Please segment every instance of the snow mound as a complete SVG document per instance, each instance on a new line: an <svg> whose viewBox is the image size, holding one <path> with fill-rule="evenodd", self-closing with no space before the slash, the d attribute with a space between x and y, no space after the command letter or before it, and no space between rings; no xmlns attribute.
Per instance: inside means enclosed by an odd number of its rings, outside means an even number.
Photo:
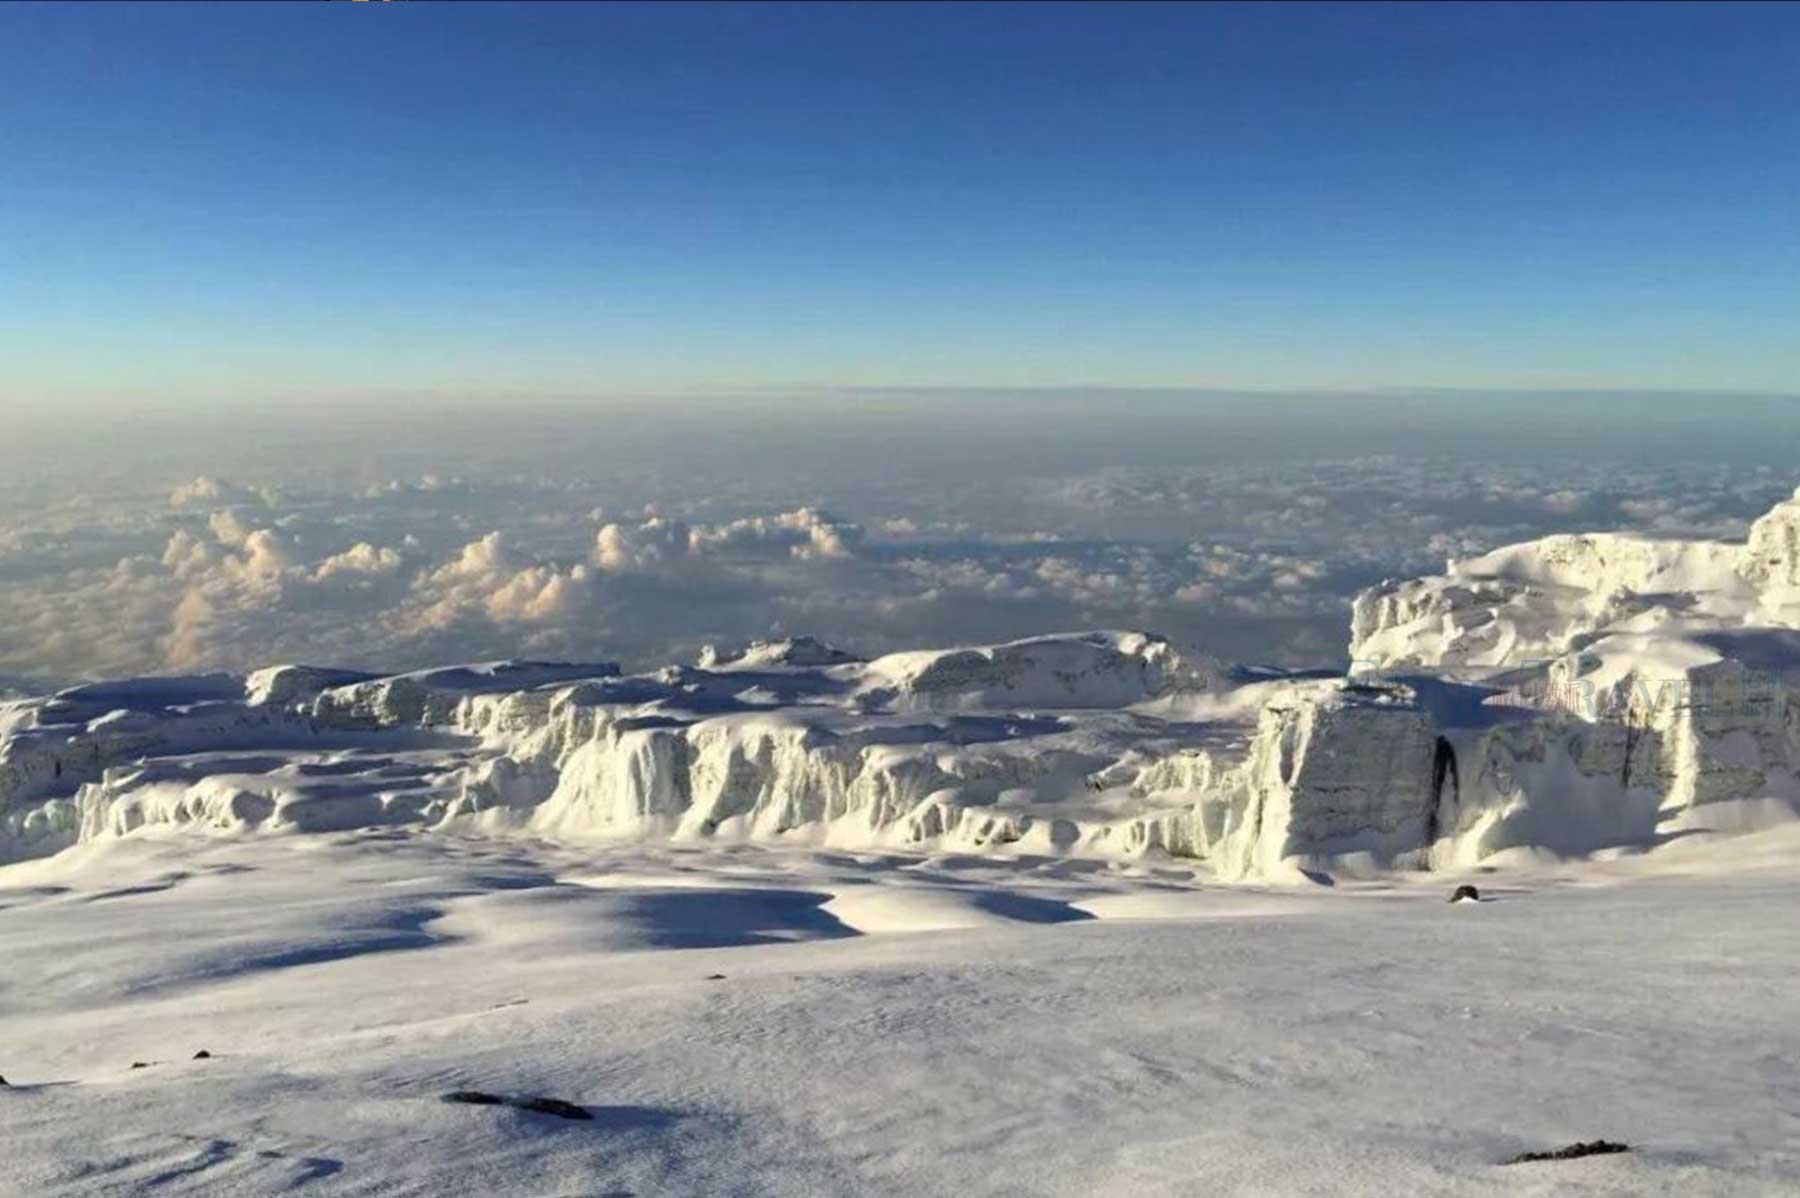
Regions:
<svg viewBox="0 0 1800 1198"><path fill-rule="evenodd" d="M698 664L700 668L711 670L749 670L782 667L812 668L856 663L862 660L855 655L812 637L804 636L776 641L755 641L740 651L732 652L709 645L703 649Z"/></svg>
<svg viewBox="0 0 1800 1198"><path fill-rule="evenodd" d="M994 646L891 654L870 663L871 694L880 701L917 708L1070 707L1117 707L1139 702L1198 681L1166 639L1139 632L1095 632L1027 639Z"/></svg>

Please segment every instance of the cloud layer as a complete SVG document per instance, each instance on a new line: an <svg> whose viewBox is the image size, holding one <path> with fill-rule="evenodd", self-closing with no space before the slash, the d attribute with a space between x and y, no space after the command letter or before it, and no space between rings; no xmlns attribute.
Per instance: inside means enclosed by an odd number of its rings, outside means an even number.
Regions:
<svg viewBox="0 0 1800 1198"><path fill-rule="evenodd" d="M1380 577L1436 571L1446 559L1552 531L1613 527L1730 535L1794 485L1780 470L1719 463L1624 467L1576 461L1494 463L1455 457L1315 456L1300 460L1142 464L1062 471L1025 463L956 472L900 466L827 480L771 474L757 483L698 470L679 487L629 476L422 473L414 477L316 482L208 474L165 481L149 492L121 485L53 499L9 494L0 527L0 677L27 680L254 666L284 659L387 669L502 656L609 658L640 666L693 656L703 644L806 631L867 652L1088 626L1148 626L1230 658L1328 665L1342 658L1349 596Z"/></svg>

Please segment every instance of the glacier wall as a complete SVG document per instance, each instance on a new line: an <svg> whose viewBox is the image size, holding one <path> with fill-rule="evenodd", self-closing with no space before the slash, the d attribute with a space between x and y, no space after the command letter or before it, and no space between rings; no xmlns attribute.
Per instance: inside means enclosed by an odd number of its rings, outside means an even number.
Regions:
<svg viewBox="0 0 1800 1198"><path fill-rule="evenodd" d="M1516 852L1574 854L1647 846L1706 827L1723 830L1800 811L1800 605L1800 498L1758 520L1745 543L1658 540L1614 534L1550 537L1450 565L1441 577L1383 583L1355 599L1349 678L1232 670L1141 632L1092 632L865 660L803 637L628 677L610 664L495 662L382 677L292 665L235 675L109 682L0 706L0 861L51 853L76 842L163 827L235 835L393 825L574 840L655 838L1127 858L1158 854L1194 860L1221 878L1296 878L1310 872L1466 867Z"/></svg>
<svg viewBox="0 0 1800 1198"><path fill-rule="evenodd" d="M816 647L759 646L755 657L624 678L611 668L507 663L377 678L290 666L242 678L119 684L104 699L75 693L10 706L0 752L0 850L11 859L160 825L223 833L337 830L393 824L580 840L657 837L1131 857L1154 851L1204 860L1234 878L1272 871L1290 859L1349 851L1389 856L1419 847L1428 777L1412 760L1431 740L1428 718L1402 689L1375 690L1313 679L1275 687L1280 702L1246 704L1213 665L1185 661L1160 637L1106 632L860 662L837 653L823 666ZM1192 703L1210 704L1209 720L1189 718Z"/></svg>

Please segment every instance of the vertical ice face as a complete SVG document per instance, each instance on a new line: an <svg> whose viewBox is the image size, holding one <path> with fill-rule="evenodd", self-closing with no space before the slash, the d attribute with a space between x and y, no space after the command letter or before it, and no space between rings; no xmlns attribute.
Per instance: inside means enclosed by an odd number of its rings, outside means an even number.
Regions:
<svg viewBox="0 0 1800 1198"><path fill-rule="evenodd" d="M1426 846L1437 800L1434 778L1437 726L1406 688L1364 689L1351 687L1332 692L1303 694L1290 703L1273 702L1262 711L1248 768L1253 805L1246 829L1254 838L1242 850L1242 874L1273 874L1286 862L1311 863L1360 853L1383 867Z"/></svg>
<svg viewBox="0 0 1800 1198"><path fill-rule="evenodd" d="M1758 593L1760 610L1756 622L1785 627L1800 627L1800 490L1795 497L1777 505L1751 525L1739 569L1741 574Z"/></svg>
<svg viewBox="0 0 1800 1198"><path fill-rule="evenodd" d="M1753 523L1744 544L1599 535L1545 538L1450 565L1443 576L1374 587L1356 599L1351 651L1369 674L1427 668L1494 684L1489 714L1448 732L1462 767L1461 795L1440 812L1437 859L1468 863L1505 848L1534 846L1574 853L1622 843L1645 843L1686 823L1732 819L1709 811L1721 804L1751 805L1778 812L1800 808L1800 720L1791 701L1800 668L1800 507L1800 498L1784 502Z"/></svg>

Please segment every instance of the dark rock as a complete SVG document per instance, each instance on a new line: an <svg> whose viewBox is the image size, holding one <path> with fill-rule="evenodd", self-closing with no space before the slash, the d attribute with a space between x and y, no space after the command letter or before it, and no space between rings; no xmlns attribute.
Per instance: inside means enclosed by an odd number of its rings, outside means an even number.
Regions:
<svg viewBox="0 0 1800 1198"><path fill-rule="evenodd" d="M719 973L715 973L706 976L705 980L711 981L726 980L726 975Z"/></svg>
<svg viewBox="0 0 1800 1198"><path fill-rule="evenodd" d="M1582 1157L1626 1152L1630 1150L1627 1144L1602 1140L1587 1142L1577 1142L1552 1151L1523 1153L1506 1162L1512 1164L1578 1159Z"/></svg>
<svg viewBox="0 0 1800 1198"><path fill-rule="evenodd" d="M1480 895L1476 886L1469 884L1463 884L1456 887L1449 899L1450 902L1466 901L1480 901Z"/></svg>
<svg viewBox="0 0 1800 1198"><path fill-rule="evenodd" d="M131 1070L143 1069L149 1067L147 1062L135 1061L130 1066Z"/></svg>
<svg viewBox="0 0 1800 1198"><path fill-rule="evenodd" d="M488 1092L469 1090L460 1090L443 1094L442 1102L476 1105L509 1105L518 1109L551 1115L570 1120L592 1120L593 1114L582 1106L551 1097L509 1098Z"/></svg>
<svg viewBox="0 0 1800 1198"><path fill-rule="evenodd" d="M586 1108L559 1099L544 1097L534 1097L520 1100L514 1104L520 1109L553 1115L569 1120L590 1120L594 1117Z"/></svg>
<svg viewBox="0 0 1800 1198"><path fill-rule="evenodd" d="M454 1103L480 1105L501 1105L505 1100L500 1096L485 1092L469 1090L459 1090L450 1092L442 1096L442 1100L449 1103Z"/></svg>
<svg viewBox="0 0 1800 1198"><path fill-rule="evenodd" d="M202 1049L195 1053L192 1059L197 1060L203 1060L210 1059L212 1055L208 1050Z"/></svg>
<svg viewBox="0 0 1800 1198"><path fill-rule="evenodd" d="M2 1075L0 1078L0 1087L8 1086L9 1084Z"/></svg>

